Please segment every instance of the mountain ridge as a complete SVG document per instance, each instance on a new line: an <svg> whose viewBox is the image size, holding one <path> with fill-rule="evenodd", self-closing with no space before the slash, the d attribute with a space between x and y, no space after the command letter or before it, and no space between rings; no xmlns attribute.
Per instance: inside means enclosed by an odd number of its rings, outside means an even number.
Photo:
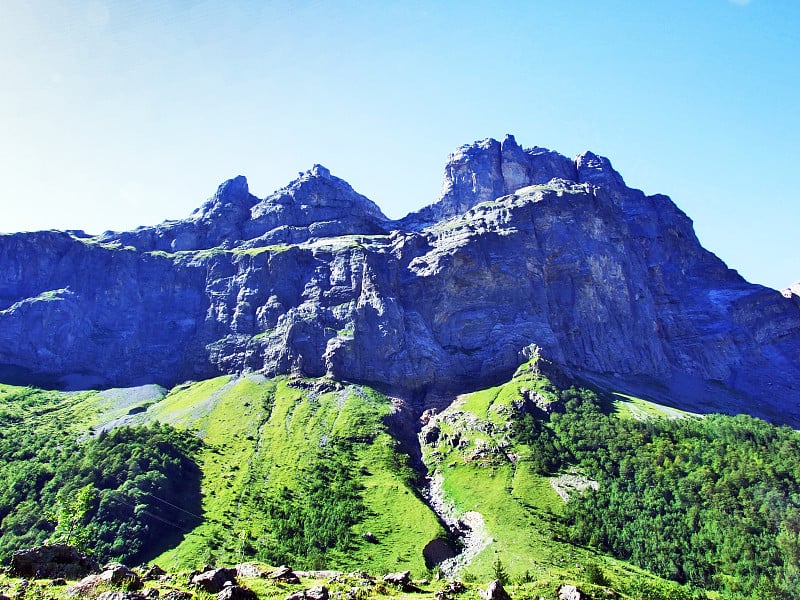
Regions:
<svg viewBox="0 0 800 600"><path fill-rule="evenodd" d="M541 352L570 375L611 390L649 397L692 409L746 412L781 422L800 425L796 399L800 377L800 303L773 290L750 284L699 244L689 218L667 197L628 188L608 160L587 151L573 161L543 148L522 149L510 135L501 142L490 139L460 147L448 158L442 194L436 203L396 221L388 220L376 205L319 164L262 201L250 194L245 177L232 178L187 219L93 237L73 233L43 232L0 236L0 370L19 381L73 387L175 383L227 373L304 374L366 383L425 405L427 398L488 385L508 376L534 352Z"/></svg>

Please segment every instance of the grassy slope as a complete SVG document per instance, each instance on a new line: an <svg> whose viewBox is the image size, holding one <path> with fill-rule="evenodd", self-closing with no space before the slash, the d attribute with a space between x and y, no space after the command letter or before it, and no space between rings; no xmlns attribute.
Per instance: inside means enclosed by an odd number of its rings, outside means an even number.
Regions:
<svg viewBox="0 0 800 600"><path fill-rule="evenodd" d="M380 544L369 544L359 535L356 547L349 549L347 556L330 554L328 568L360 566L366 570L383 571L407 569L420 574L425 570L421 552L425 544L442 532L437 519L415 494L407 482L408 471L381 419L391 408L387 399L373 392L354 386L321 394L311 393L291 387L286 379L266 380L257 377L234 380L224 377L175 390L147 412L148 418L197 430L207 444L202 456L204 508L205 522L190 533L178 547L158 559L167 567L196 566L207 561L229 562L248 559L270 533L253 491L266 481L275 489L298 487L298 478L317 450L337 437L371 439L373 443L356 443L354 462L358 465L363 500L368 510L355 533L373 532Z"/></svg>
<svg viewBox="0 0 800 600"><path fill-rule="evenodd" d="M498 559L513 580L528 574L536 581L522 586L529 593L544 593L563 581L575 582L588 590L593 586L586 584L586 565L599 565L615 589L624 589L627 582L635 578L651 578L648 574L623 562L559 540L557 516L565 505L546 477L535 474L526 463L531 456L528 446L514 445L509 424L517 410L514 405L525 396L537 396L541 405L554 400L553 388L546 378L528 370L524 364L509 383L463 396L436 417L444 441L432 446L423 447L425 460L431 470L438 470L444 478L443 487L446 497L459 514L475 510L482 515L491 542L459 575L468 579L484 580L493 577ZM648 407L648 411L656 412L656 407Z"/></svg>
<svg viewBox="0 0 800 600"><path fill-rule="evenodd" d="M122 392L46 393L34 408L28 407L19 415L30 427L65 426L79 437L110 422L135 424L159 421L195 431L206 442L198 460L203 472L203 521L179 545L155 560L170 571L194 568L204 563L232 564L253 558L268 532L256 493L266 485L295 488L308 459L338 437L353 441L354 454L349 457L358 476L366 512L356 527L356 541L346 552L328 554L326 568L381 573L409 569L419 578L426 573L421 551L427 542L443 533L436 517L411 488L409 468L382 422L391 405L385 397L358 385L315 392L293 386L287 378L268 380L259 376L238 378L224 377L178 386L162 397L157 390L137 391L133 397ZM437 417L444 438L461 438L460 445L441 444L423 448L428 466L442 472L444 492L459 512L478 511L483 517L491 544L458 574L469 581L486 582L494 576L494 564L499 559L515 580L529 572L534 581L520 585L520 594L549 597L560 582L574 582L591 589L585 582L585 565L600 564L616 589L624 589L628 580L650 576L626 564L560 541L556 516L564 505L548 481L525 466L531 450L514 444L509 426L521 396L535 396L542 405L556 398L548 380L523 368L506 384L462 397ZM634 399L619 404L620 416L659 415L659 408ZM360 536L369 530L381 543L371 545ZM15 388L0 385L0 404L4 392ZM0 405L2 410L21 410Z"/></svg>

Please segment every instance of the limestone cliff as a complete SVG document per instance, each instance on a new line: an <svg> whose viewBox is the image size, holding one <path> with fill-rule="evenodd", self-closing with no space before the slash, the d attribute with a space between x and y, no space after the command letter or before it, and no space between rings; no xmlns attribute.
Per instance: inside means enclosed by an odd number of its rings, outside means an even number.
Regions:
<svg viewBox="0 0 800 600"><path fill-rule="evenodd" d="M613 391L637 394L699 410L743 411L800 426L800 304L776 291L748 283L699 244L689 219L666 197L628 188L608 160L587 152L573 160L541 148L523 150L510 135L502 143L490 139L460 148L449 157L439 201L397 222L387 220L377 206L319 165L263 201L249 194L245 178L232 179L188 219L95 238L73 233L46 232L0 236L0 376L31 382L49 381L62 386L170 383L227 372L303 373L364 382L425 402L425 397L488 385L509 375L536 347L569 374Z"/></svg>

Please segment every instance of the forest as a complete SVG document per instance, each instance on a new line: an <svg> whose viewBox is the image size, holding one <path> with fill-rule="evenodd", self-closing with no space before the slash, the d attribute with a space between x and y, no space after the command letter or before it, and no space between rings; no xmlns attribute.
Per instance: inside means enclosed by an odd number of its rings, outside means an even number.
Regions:
<svg viewBox="0 0 800 600"><path fill-rule="evenodd" d="M599 483L599 488L572 496L562 519L570 541L605 551L666 578L700 588L721 590L730 596L792 598L800 586L800 436L788 427L778 427L748 416L709 415L704 417L641 420L618 417L611 402L604 402L591 391L572 389L562 392L563 410L541 419L527 413L517 429L517 440L534 448L532 468L540 473L554 473L571 466Z"/></svg>
<svg viewBox="0 0 800 600"><path fill-rule="evenodd" d="M24 388L17 392L3 394L0 415L0 562L5 562L13 551L47 542L69 543L94 554L101 560L116 559L134 565L164 550L203 519L200 497L200 470L192 458L202 444L194 434L157 423L147 426L118 428L108 432L76 434L68 413L60 410L63 397L57 394Z"/></svg>

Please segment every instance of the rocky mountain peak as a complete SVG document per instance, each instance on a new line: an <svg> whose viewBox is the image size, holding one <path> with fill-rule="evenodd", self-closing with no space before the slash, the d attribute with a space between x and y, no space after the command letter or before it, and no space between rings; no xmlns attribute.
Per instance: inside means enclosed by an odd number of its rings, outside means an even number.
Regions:
<svg viewBox="0 0 800 600"><path fill-rule="evenodd" d="M599 187L618 190L626 187L622 176L613 168L609 159L597 155L589 151L586 151L576 157L575 162L577 173L577 181L581 183L586 182Z"/></svg>
<svg viewBox="0 0 800 600"><path fill-rule="evenodd" d="M332 175L326 167L316 164L288 185L263 199L250 194L247 179L241 175L223 182L210 198L187 219L168 222L127 232L107 232L99 241L129 246L145 251L189 251L226 246L244 245L250 247L280 243L295 243L315 237L361 232L382 233L388 220L376 204L354 190L346 181Z"/></svg>
<svg viewBox="0 0 800 600"><path fill-rule="evenodd" d="M252 371L273 375L293 372L368 383L406 397L422 398L490 385L513 373L534 346L566 373L610 390L670 402L701 411L747 412L799 425L798 395L800 375L800 302L747 282L699 244L689 218L668 198L628 188L609 160L587 151L573 160L543 147L522 148L511 135L499 141L490 138L457 148L448 158L440 200L400 221L389 221L375 204L319 164L262 200L251 195L243 176L226 181L192 218L91 239L67 234L0 236L0 369L29 369L29 381L87 379L104 386L153 381L172 384L186 379Z"/></svg>
<svg viewBox="0 0 800 600"><path fill-rule="evenodd" d="M244 219L252 206L259 200L249 193L249 187L246 177L240 175L222 183L211 198L199 208L194 211L189 218L193 220L212 220L233 218L240 221Z"/></svg>
<svg viewBox="0 0 800 600"><path fill-rule="evenodd" d="M575 163L561 154L539 147L524 149L517 143L513 135L507 134L501 142L490 138L459 147L447 159L442 190L438 200L433 204L411 214L401 221L406 228L418 230L450 217L462 214L479 203L488 201L513 193L526 186L546 183L555 178L578 181Z"/></svg>

